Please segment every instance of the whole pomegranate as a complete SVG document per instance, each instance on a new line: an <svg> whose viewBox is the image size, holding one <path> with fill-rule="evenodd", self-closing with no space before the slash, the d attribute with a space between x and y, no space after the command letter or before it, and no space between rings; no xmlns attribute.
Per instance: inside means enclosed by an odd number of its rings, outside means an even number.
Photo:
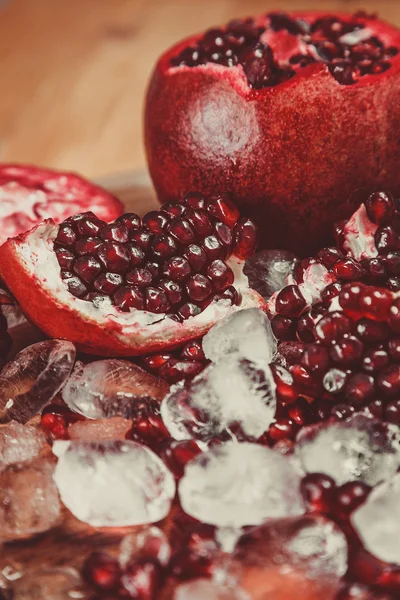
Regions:
<svg viewBox="0 0 400 600"><path fill-rule="evenodd" d="M383 186L394 194L400 192L398 173L400 154L398 135L400 119L400 30L360 11L356 15L309 13L292 14L276 13L235 21L182 41L166 52L158 61L148 90L145 119L145 138L150 171L161 201L179 198L187 189L197 189L205 193L228 192L234 196L243 213L255 218L263 233L262 246L290 248L303 256L315 251L329 240L333 221L348 217L359 204L357 195L347 200L353 191L363 187L370 193Z"/></svg>

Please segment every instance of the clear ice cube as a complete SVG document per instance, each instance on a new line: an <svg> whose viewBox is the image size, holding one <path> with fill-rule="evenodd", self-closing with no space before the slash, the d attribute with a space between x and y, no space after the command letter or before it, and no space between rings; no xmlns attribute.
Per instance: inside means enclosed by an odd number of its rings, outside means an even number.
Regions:
<svg viewBox="0 0 400 600"><path fill-rule="evenodd" d="M138 400L149 397L161 401L168 391L168 386L166 382L148 373L136 365L128 361L113 359L106 359L84 365L78 362L73 372L62 392L62 397L70 409L91 419L99 419L117 416L129 418L132 412L132 408Z"/></svg>
<svg viewBox="0 0 400 600"><path fill-rule="evenodd" d="M288 276L293 274L295 265L296 255L290 251L269 249L258 252L246 260L244 271L249 280L249 284L251 288L256 290L267 300L274 293L281 290L286 284Z"/></svg>
<svg viewBox="0 0 400 600"><path fill-rule="evenodd" d="M287 570L302 571L310 579L337 584L347 569L348 550L346 537L337 525L325 517L318 515L304 515L296 518L281 519L263 524L241 537L234 553L234 558L244 566L268 568L266 567L281 566Z"/></svg>
<svg viewBox="0 0 400 600"><path fill-rule="evenodd" d="M85 600L89 598L89 594L84 591L79 573L76 569L67 567L33 569L26 573L22 578L17 580L12 586L12 596L13 600Z"/></svg>
<svg viewBox="0 0 400 600"><path fill-rule="evenodd" d="M15 421L11 421L9 424L0 426L0 471L11 464L29 461L38 456L44 446L46 441L43 433L36 427L29 425L24 426Z"/></svg>
<svg viewBox="0 0 400 600"><path fill-rule="evenodd" d="M400 473L397 473L393 478L381 484L372 490L365 502L351 515L351 521L365 548L372 554L380 560L390 563L400 564Z"/></svg>
<svg viewBox="0 0 400 600"><path fill-rule="evenodd" d="M53 480L54 466L53 462L45 459L37 459L29 463L25 463L8 467L0 473L0 540L9 541L27 537L46 531L56 525L60 517L61 507L57 490Z"/></svg>
<svg viewBox="0 0 400 600"><path fill-rule="evenodd" d="M166 396L161 405L162 418L172 437L178 440L194 438L205 441L219 436L226 431L233 439L238 428L247 436L257 438L266 431L274 418L276 409L276 387L269 367L262 368L258 365L233 354L208 367L189 384L182 383L171 387L170 393Z"/></svg>
<svg viewBox="0 0 400 600"><path fill-rule="evenodd" d="M296 453L305 471L324 473L332 477L338 485L355 480L362 481L369 485L373 486L382 481L392 477L400 466L400 430L397 426L383 422L363 414L355 414L347 420L313 425L305 428L299 432L296 442Z"/></svg>
<svg viewBox="0 0 400 600"><path fill-rule="evenodd" d="M262 310L255 308L251 308L236 312L222 320L208 331L202 342L203 349L207 358L214 362L221 360L231 353L238 353L245 359L267 365L272 361L277 349L277 341L272 331L270 320Z"/></svg>
<svg viewBox="0 0 400 600"><path fill-rule="evenodd" d="M180 584L176 589L172 600L250 600L250 596L236 586L234 589L230 587L219 585L219 584L207 579L197 579L184 583Z"/></svg>
<svg viewBox="0 0 400 600"><path fill-rule="evenodd" d="M74 364L76 353L73 343L61 340L47 340L30 346L23 350L5 366L0 375L0 421L6 422L12 420L23 424L41 411L43 407L53 399L63 386L71 373Z"/></svg>
<svg viewBox="0 0 400 600"><path fill-rule="evenodd" d="M59 459L54 477L63 503L79 520L96 527L112 527L140 525L160 521L168 514L175 492L175 482L173 476L156 454L146 447L131 441L111 441L97 442L75 441L56 441L53 446L53 451Z"/></svg>
<svg viewBox="0 0 400 600"><path fill-rule="evenodd" d="M305 512L300 492L300 475L287 458L261 445L246 443L228 442L214 447L192 460L186 467L184 475L179 484L179 495L183 510L192 517L221 528L225 527L240 528L247 525L258 525L267 519L299 515Z"/></svg>

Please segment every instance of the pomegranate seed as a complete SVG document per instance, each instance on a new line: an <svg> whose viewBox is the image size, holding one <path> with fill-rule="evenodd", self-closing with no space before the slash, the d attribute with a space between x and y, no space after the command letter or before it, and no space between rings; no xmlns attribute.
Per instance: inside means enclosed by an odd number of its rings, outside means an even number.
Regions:
<svg viewBox="0 0 400 600"><path fill-rule="evenodd" d="M144 294L142 290L137 286L123 286L114 294L114 301L116 305L122 310L128 312L132 308L143 310L145 306Z"/></svg>
<svg viewBox="0 0 400 600"><path fill-rule="evenodd" d="M74 229L79 236L84 237L93 237L97 236L98 232L106 225L106 223L97 218L93 213L88 212L80 216L83 217L75 222L73 226Z"/></svg>
<svg viewBox="0 0 400 600"><path fill-rule="evenodd" d="M279 341L290 340L295 339L296 335L296 321L284 316L280 315L275 315L271 322L272 329L275 336Z"/></svg>
<svg viewBox="0 0 400 600"><path fill-rule="evenodd" d="M375 390L374 378L370 375L363 373L354 373L347 381L345 389L345 394L348 401L357 406L362 406L373 397Z"/></svg>
<svg viewBox="0 0 400 600"><path fill-rule="evenodd" d="M55 240L56 243L62 246L69 247L73 246L75 243L77 238L76 234L70 225L64 223L60 225L57 236Z"/></svg>
<svg viewBox="0 0 400 600"><path fill-rule="evenodd" d="M105 269L113 273L123 273L129 269L130 265L130 255L127 248L115 242L106 242L99 246L96 253L99 260Z"/></svg>
<svg viewBox="0 0 400 600"><path fill-rule="evenodd" d="M377 249L379 253L387 252L391 250L399 249L400 245L400 240L398 235L392 226L387 225L385 226L379 227L375 233L375 244Z"/></svg>
<svg viewBox="0 0 400 600"><path fill-rule="evenodd" d="M157 313L164 313L169 311L171 307L166 293L162 290L158 288L153 287L149 287L144 290L145 309L150 312Z"/></svg>
<svg viewBox="0 0 400 600"><path fill-rule="evenodd" d="M387 340L389 336L390 331L387 323L379 322L368 319L362 318L357 322L356 329L357 336L364 342L369 344L374 343L381 343Z"/></svg>
<svg viewBox="0 0 400 600"><path fill-rule="evenodd" d="M207 256L209 260L225 259L227 255L227 248L220 242L216 236L211 235L204 238L203 243L203 247Z"/></svg>
<svg viewBox="0 0 400 600"><path fill-rule="evenodd" d="M389 310L389 316L388 314L389 324L390 326L393 331L397 333L400 333L400 298L396 298L393 302Z"/></svg>
<svg viewBox="0 0 400 600"><path fill-rule="evenodd" d="M283 405L290 404L294 403L298 397L298 393L294 384L293 376L288 370L281 366L276 364L272 364L271 369L274 379L276 386L276 393L278 401Z"/></svg>
<svg viewBox="0 0 400 600"><path fill-rule="evenodd" d="M183 299L183 291L180 285L173 281L168 281L162 280L158 282L158 287L165 292L169 301L172 305L176 305L181 303Z"/></svg>
<svg viewBox="0 0 400 600"><path fill-rule="evenodd" d="M210 220L206 213L200 210L192 210L190 209L185 212L185 216L192 227L197 234L202 237L212 234L213 228Z"/></svg>
<svg viewBox="0 0 400 600"><path fill-rule="evenodd" d="M85 296L88 290L82 281L78 277L73 275L73 273L67 272L63 272L61 274L65 284L66 284L70 293L75 296L79 298Z"/></svg>
<svg viewBox="0 0 400 600"><path fill-rule="evenodd" d="M137 214L133 213L125 213L116 219L116 222L121 223L128 229L129 233L140 228L141 224L141 220L139 216Z"/></svg>
<svg viewBox="0 0 400 600"><path fill-rule="evenodd" d="M378 348L374 348L366 351L363 356L362 365L363 370L372 373L376 373L380 371L384 367L388 365L389 361L389 356L385 349Z"/></svg>
<svg viewBox="0 0 400 600"><path fill-rule="evenodd" d="M128 254L130 262L130 263L129 267L136 266L138 266L142 264L145 257L145 253L142 248L141 249L138 245L132 244L131 243L128 247Z"/></svg>
<svg viewBox="0 0 400 600"><path fill-rule="evenodd" d="M400 275L400 252L390 252L386 255L385 260L385 264L389 274L394 275Z"/></svg>
<svg viewBox="0 0 400 600"><path fill-rule="evenodd" d="M294 285L289 285L282 289L279 293L276 300L276 309L279 314L288 317L295 317L299 316L306 306L306 302L298 286Z"/></svg>
<svg viewBox="0 0 400 600"><path fill-rule="evenodd" d="M335 263L332 269L333 274L339 279L344 280L355 280L360 279L365 276L366 273L359 262L358 264L354 259L350 258L343 258Z"/></svg>
<svg viewBox="0 0 400 600"><path fill-rule="evenodd" d="M130 234L130 240L136 245L145 251L147 251L150 247L151 243L154 238L153 234L147 231L133 230Z"/></svg>
<svg viewBox="0 0 400 600"><path fill-rule="evenodd" d="M84 578L88 584L92 585L95 589L101 592L113 591L118 589L120 583L121 571L117 560L107 554L100 552L95 552L85 562L82 573Z"/></svg>
<svg viewBox="0 0 400 600"><path fill-rule="evenodd" d="M170 221L170 215L161 211L151 211L146 213L142 219L143 226L147 227L151 232L157 234L161 234L167 227Z"/></svg>
<svg viewBox="0 0 400 600"><path fill-rule="evenodd" d="M387 319L390 306L393 300L393 297L391 293L383 289L375 288L365 288L360 295L359 308L365 315L367 318L374 319L381 321Z"/></svg>
<svg viewBox="0 0 400 600"><path fill-rule="evenodd" d="M75 250L77 254L81 256L91 254L95 254L98 248L102 245L102 241L98 238L82 238L76 242L75 246Z"/></svg>
<svg viewBox="0 0 400 600"><path fill-rule="evenodd" d="M240 214L238 209L230 199L229 197L225 196L220 196L211 198L207 205L207 212L215 218L229 226L231 229L235 226L239 219Z"/></svg>
<svg viewBox="0 0 400 600"><path fill-rule="evenodd" d="M329 393L334 395L338 394L344 390L348 375L345 371L337 368L332 368L326 372L323 378L322 384L324 389Z"/></svg>
<svg viewBox="0 0 400 600"><path fill-rule="evenodd" d="M161 207L161 211L162 211L171 215L175 217L181 216L185 211L185 207L181 204L176 202L165 202Z"/></svg>
<svg viewBox="0 0 400 600"><path fill-rule="evenodd" d="M177 218L173 220L168 229L169 233L180 243L184 245L187 245L195 241L196 235L194 230L188 220L181 218Z"/></svg>
<svg viewBox="0 0 400 600"><path fill-rule="evenodd" d="M316 373L325 372L329 366L330 360L328 352L326 348L318 344L310 344L306 349L304 353L301 361L308 371Z"/></svg>
<svg viewBox="0 0 400 600"><path fill-rule="evenodd" d="M343 253L338 249L334 247L330 247L322 249L318 252L317 257L328 269L331 269L339 260L343 259Z"/></svg>
<svg viewBox="0 0 400 600"><path fill-rule="evenodd" d="M400 392L400 365L390 365L383 368L380 372L377 379L377 384L380 389L384 395L391 398L399 394Z"/></svg>
<svg viewBox="0 0 400 600"><path fill-rule="evenodd" d="M121 223L111 223L102 228L100 232L100 236L103 241L108 242L126 243L129 238L129 232L127 227ZM91 235L96 235L100 229L98 227L97 231L92 233Z"/></svg>
<svg viewBox="0 0 400 600"><path fill-rule="evenodd" d="M190 244L187 248L184 256L188 261L192 269L197 272L202 270L206 264L208 259L205 250L199 246L194 244Z"/></svg>
<svg viewBox="0 0 400 600"><path fill-rule="evenodd" d="M253 222L248 219L241 219L234 228L234 246L233 251L235 255L242 259L245 259L251 256L255 251L257 247L258 241L257 229Z"/></svg>
<svg viewBox="0 0 400 600"><path fill-rule="evenodd" d="M163 274L167 279L172 280L176 282L183 282L188 278L191 273L191 268L187 259L183 257L178 256L170 259L165 262L163 269Z"/></svg>
<svg viewBox="0 0 400 600"><path fill-rule="evenodd" d="M326 308L321 305L316 305L309 310L303 313L300 317L297 324L297 337L302 341L306 343L313 342L315 339L315 325L321 317L322 315L326 313Z"/></svg>
<svg viewBox="0 0 400 600"><path fill-rule="evenodd" d="M101 264L94 257L88 256L82 256L75 261L73 269L77 276L86 283L91 283L98 276L101 271Z"/></svg>
<svg viewBox="0 0 400 600"><path fill-rule="evenodd" d="M176 441L171 439L166 442L166 446L162 450L160 455L162 459L174 475L176 479L180 479L183 476L185 465L202 452L195 440Z"/></svg>
<svg viewBox="0 0 400 600"><path fill-rule="evenodd" d="M211 279L214 290L219 291L223 291L234 283L234 274L231 268L225 264L222 260L214 260L207 268L206 273L210 280Z"/></svg>
<svg viewBox="0 0 400 600"><path fill-rule="evenodd" d="M364 347L361 341L355 336L349 335L344 337L330 348L330 356L332 360L340 365L346 366L351 365L359 361L363 353Z"/></svg>
<svg viewBox="0 0 400 600"><path fill-rule="evenodd" d="M67 271L71 270L73 261L75 260L75 255L69 250L65 248L55 248L55 252L57 256L58 261L61 268L67 270Z"/></svg>
<svg viewBox="0 0 400 600"><path fill-rule="evenodd" d="M66 420L63 415L50 413L46 413L42 415L40 424L42 429L47 433L49 433L53 439L69 440L68 428L67 425Z"/></svg>
<svg viewBox="0 0 400 600"><path fill-rule="evenodd" d="M196 209L200 209L200 210L204 209L206 204L204 195L198 192L189 192L184 196L183 203L191 208Z"/></svg>
<svg viewBox="0 0 400 600"><path fill-rule="evenodd" d="M132 285L136 285L139 287L146 287L152 283L153 279L153 275L148 269L144 268L136 268L131 271L126 275L125 279L128 284Z"/></svg>
<svg viewBox="0 0 400 600"><path fill-rule="evenodd" d="M392 196L384 192L377 192L368 197L365 205L369 219L374 223L378 225L384 224L390 221L394 211L394 204Z"/></svg>
<svg viewBox="0 0 400 600"><path fill-rule="evenodd" d="M333 511L336 516L345 519L365 501L371 489L368 485L360 481L358 481L345 483L336 490L333 506Z"/></svg>
<svg viewBox="0 0 400 600"><path fill-rule="evenodd" d="M189 360L205 361L206 359L204 352L202 348L201 340L192 340L185 345L181 351L180 356L182 359Z"/></svg>
<svg viewBox="0 0 400 600"><path fill-rule="evenodd" d="M190 299L196 302L200 302L204 300L211 294L212 290L212 286L211 282L209 278L201 274L197 274L191 277L190 277L186 284L186 290L188 295Z"/></svg>
<svg viewBox="0 0 400 600"><path fill-rule="evenodd" d="M351 331L352 327L352 322L347 316L339 312L332 312L321 318L317 323L315 327L315 337L324 345L330 345Z"/></svg>
<svg viewBox="0 0 400 600"><path fill-rule="evenodd" d="M178 312L177 313L181 318L185 320L191 317L198 315L201 311L200 307L197 305L193 303L188 302L181 306Z"/></svg>
<svg viewBox="0 0 400 600"><path fill-rule="evenodd" d="M145 368L153 372L158 372L161 366L165 364L168 360L172 358L172 354L168 353L164 353L162 354L153 355L142 358L142 362Z"/></svg>
<svg viewBox="0 0 400 600"><path fill-rule="evenodd" d="M268 429L268 436L273 444L281 440L294 439L295 436L298 430L296 423L290 419L278 419L276 422L271 424Z"/></svg>
<svg viewBox="0 0 400 600"><path fill-rule="evenodd" d="M96 278L93 283L95 289L103 293L108 296L114 295L118 288L122 285L123 281L122 277L115 273L103 273Z"/></svg>
<svg viewBox="0 0 400 600"><path fill-rule="evenodd" d="M327 475L316 473L311 473L304 477L301 482L300 488L307 511L321 513L329 513L333 502L335 487L335 483L333 479Z"/></svg>
<svg viewBox="0 0 400 600"><path fill-rule="evenodd" d="M221 243L227 247L230 251L232 244L233 240L233 236L232 231L228 226L221 222L217 222L214 226L214 233Z"/></svg>
<svg viewBox="0 0 400 600"><path fill-rule="evenodd" d="M355 284L345 284L339 294L339 303L346 312L359 311L359 304L362 293L364 289L364 284L355 283Z"/></svg>

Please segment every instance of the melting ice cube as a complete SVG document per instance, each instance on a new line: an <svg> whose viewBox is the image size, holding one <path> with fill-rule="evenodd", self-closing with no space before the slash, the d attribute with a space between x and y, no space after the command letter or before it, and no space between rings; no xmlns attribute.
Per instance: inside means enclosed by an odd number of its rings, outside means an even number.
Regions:
<svg viewBox="0 0 400 600"><path fill-rule="evenodd" d="M304 509L300 491L300 475L287 458L267 448L257 444L229 442L214 447L192 460L186 467L184 476L179 484L179 494L182 507L186 513L206 523L222 527L238 528L248 525L260 524L267 519L303 514Z"/></svg>
<svg viewBox="0 0 400 600"><path fill-rule="evenodd" d="M36 459L35 461L16 466L9 467L0 473L0 540L7 541L23 538L46 531L58 523L61 508L56 487L53 480L54 464L48 460Z"/></svg>
<svg viewBox="0 0 400 600"><path fill-rule="evenodd" d="M53 446L53 451L59 458L54 477L63 503L78 519L93 526L104 527L129 526L157 522L168 514L175 492L175 482L173 476L160 459L149 448L130 441L111 441L97 442L75 441L56 441Z"/></svg>
<svg viewBox="0 0 400 600"><path fill-rule="evenodd" d="M135 403L138 399L151 398L161 401L168 391L168 386L166 382L148 373L133 363L124 360L108 359L87 364L77 363L73 373L64 388L62 394L63 399L70 409L91 419L98 419L116 416L129 417Z"/></svg>
<svg viewBox="0 0 400 600"><path fill-rule="evenodd" d="M29 461L38 456L45 443L45 438L41 430L33 426L26 425L24 426L15 421L11 421L9 424L0 426L0 471L9 465Z"/></svg>
<svg viewBox="0 0 400 600"><path fill-rule="evenodd" d="M371 491L367 499L353 514L351 518L352 523L367 550L379 559L386 562L400 565L400 473L397 473L393 478L381 484Z"/></svg>
<svg viewBox="0 0 400 600"><path fill-rule="evenodd" d="M358 480L373 486L382 481L391 478L400 466L400 430L397 426L385 423L363 414L356 414L346 420L335 422L312 425L301 430L297 437L296 452L306 472L318 472L331 476L339 486L349 481Z"/></svg>
<svg viewBox="0 0 400 600"><path fill-rule="evenodd" d="M161 415L172 437L178 440L194 438L205 441L218 436L225 431L234 436L230 429L234 426L250 437L258 438L266 431L274 418L276 408L275 383L269 367L262 368L258 365L233 354L208 367L189 384L176 384L161 404Z"/></svg>
<svg viewBox="0 0 400 600"><path fill-rule="evenodd" d="M53 399L65 383L72 370L76 354L75 346L71 343L61 340L47 340L30 346L21 351L16 357L5 366L0 375L0 420L5 422L13 419L21 423L25 423L31 418L40 412L43 407Z"/></svg>
<svg viewBox="0 0 400 600"><path fill-rule="evenodd" d="M239 353L243 358L266 365L272 361L277 349L277 341L272 331L270 320L262 310L255 308L251 308L236 312L222 320L205 335L202 342L203 349L207 358L216 362L235 352Z"/></svg>

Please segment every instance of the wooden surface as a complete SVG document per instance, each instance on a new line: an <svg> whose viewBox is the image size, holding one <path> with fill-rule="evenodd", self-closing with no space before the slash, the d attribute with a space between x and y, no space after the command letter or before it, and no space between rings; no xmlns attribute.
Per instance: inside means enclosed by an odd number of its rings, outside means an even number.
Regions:
<svg viewBox="0 0 400 600"><path fill-rule="evenodd" d="M237 16L261 12L276 8L289 10L305 8L355 10L359 8L374 11L400 25L400 4L398 0L258 0L114 0L0 0L0 74L2 85L0 100L0 161L23 161L62 168L75 169L91 177L145 167L145 161L142 143L142 112L145 89L154 61L161 52L179 38Z"/></svg>

